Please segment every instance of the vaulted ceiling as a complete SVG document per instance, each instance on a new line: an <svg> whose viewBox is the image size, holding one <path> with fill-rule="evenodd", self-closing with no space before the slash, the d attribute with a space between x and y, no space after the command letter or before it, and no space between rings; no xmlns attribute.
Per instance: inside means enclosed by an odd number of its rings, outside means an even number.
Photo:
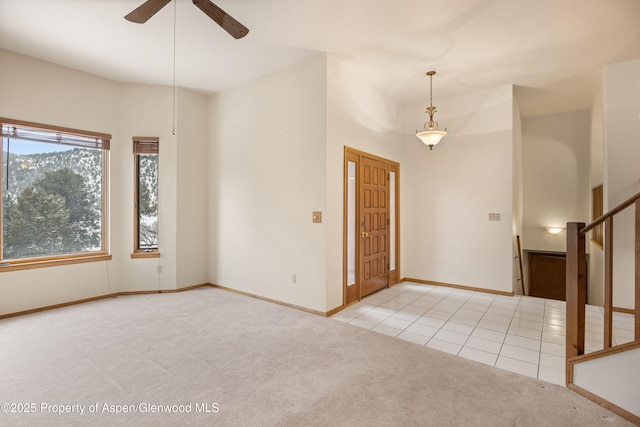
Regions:
<svg viewBox="0 0 640 427"><path fill-rule="evenodd" d="M172 85L174 76L174 37L176 85L210 93L231 88L311 57L321 52L330 52L347 63L368 82L383 91L398 105L428 100L428 80L424 73L432 69L438 72L434 80L434 99L473 90L515 84L523 116L590 108L603 67L611 63L640 58L640 0L231 0L215 0L216 4L250 29L249 35L239 40L233 39L188 0L174 0L143 25L125 21L124 16L145 0L0 0L0 48L20 53L123 82Z"/></svg>

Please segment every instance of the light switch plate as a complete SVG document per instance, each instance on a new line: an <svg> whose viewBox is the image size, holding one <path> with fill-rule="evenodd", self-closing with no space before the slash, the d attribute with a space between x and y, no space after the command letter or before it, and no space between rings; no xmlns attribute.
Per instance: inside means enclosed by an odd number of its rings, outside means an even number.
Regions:
<svg viewBox="0 0 640 427"><path fill-rule="evenodd" d="M489 213L488 216L488 220L491 221L499 221L501 220L501 216L500 213Z"/></svg>
<svg viewBox="0 0 640 427"><path fill-rule="evenodd" d="M312 222L315 223L322 223L322 212L320 211L313 211L312 216Z"/></svg>

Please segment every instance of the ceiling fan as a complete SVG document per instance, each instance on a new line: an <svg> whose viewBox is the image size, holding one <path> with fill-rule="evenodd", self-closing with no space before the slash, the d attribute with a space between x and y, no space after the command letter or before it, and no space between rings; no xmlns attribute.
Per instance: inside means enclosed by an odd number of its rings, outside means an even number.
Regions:
<svg viewBox="0 0 640 427"><path fill-rule="evenodd" d="M237 40L245 36L249 31L245 26L240 23L223 10L208 0L192 0L197 7ZM140 6L125 16L126 20L136 23L144 23L170 2L172 0L147 0Z"/></svg>

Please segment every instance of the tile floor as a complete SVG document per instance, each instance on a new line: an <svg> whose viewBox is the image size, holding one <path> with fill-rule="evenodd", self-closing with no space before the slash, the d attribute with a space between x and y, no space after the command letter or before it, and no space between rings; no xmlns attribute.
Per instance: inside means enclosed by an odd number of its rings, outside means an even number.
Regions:
<svg viewBox="0 0 640 427"><path fill-rule="evenodd" d="M406 282L380 291L345 309L330 318L490 365L561 385L565 385L565 302L525 296L512 297ZM601 307L586 306L586 352L592 352L603 348L603 313ZM619 344L633 340L633 316L622 313L614 313L613 344Z"/></svg>

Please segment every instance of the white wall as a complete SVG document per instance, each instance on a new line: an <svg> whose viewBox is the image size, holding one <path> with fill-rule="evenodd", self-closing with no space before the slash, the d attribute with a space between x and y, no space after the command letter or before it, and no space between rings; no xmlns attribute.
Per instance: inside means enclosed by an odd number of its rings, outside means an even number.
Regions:
<svg viewBox="0 0 640 427"><path fill-rule="evenodd" d="M589 222L590 214L590 191L589 182L590 148L589 140L590 128L590 114L587 110L523 119L524 190L524 235L526 240L525 249L532 250L566 252L566 230L554 236L545 231L544 227L566 227L567 222Z"/></svg>
<svg viewBox="0 0 640 427"><path fill-rule="evenodd" d="M325 312L326 223L312 224L312 211L326 211L327 190L326 185L326 57L321 55L310 60L237 88L219 94L212 98L210 109L210 131L211 135L209 163L210 218L209 223L209 281L216 284ZM294 273L297 283L292 284Z"/></svg>
<svg viewBox="0 0 640 427"><path fill-rule="evenodd" d="M591 112L591 142L590 153L591 157L590 176L590 185L591 189L603 184L604 158L604 138L603 129L604 123L602 97L599 93L595 98ZM589 304L602 306L604 303L604 262L603 249L591 242L591 232L587 237L587 251L589 252L588 291L587 300ZM589 205L592 206L593 201L591 196ZM597 218L592 218L590 213L589 222Z"/></svg>
<svg viewBox="0 0 640 427"><path fill-rule="evenodd" d="M117 111L111 107L119 102L119 86L113 82L6 51L0 50L0 116L15 119L113 134L118 121ZM119 275L112 262L98 262L87 264L11 272L0 272L0 315L110 293ZM116 216L111 222L111 227L116 229L121 226ZM118 185L116 176L114 184Z"/></svg>
<svg viewBox="0 0 640 427"><path fill-rule="evenodd" d="M604 124L604 189L605 211L611 209L640 191L640 142L640 61L632 61L610 66L605 69L604 92L605 119ZM618 307L632 308L634 297L633 281L634 275L634 220L633 209L631 208L616 217L614 224L614 275L613 304Z"/></svg>
<svg viewBox="0 0 640 427"><path fill-rule="evenodd" d="M516 98L516 92L514 87L513 118L513 220L512 232L513 236L520 236L521 249L524 247L523 238L523 214L524 192L523 176L524 172L523 159L523 149L522 120L518 104ZM524 269L524 260L516 257L524 257L523 253L519 254L518 250L517 239L513 238L512 252L514 253L513 280L513 290L515 294L523 294L523 286L522 281L526 287L524 271L520 272L520 263L521 261ZM527 290L525 286L525 294Z"/></svg>
<svg viewBox="0 0 640 427"><path fill-rule="evenodd" d="M209 142L208 136L209 104L209 97L182 89L177 92L178 107L177 128L178 142L176 147L177 173L176 187L177 201L175 205L177 226L176 232L177 286L182 287L208 283L208 234L209 220L208 209L209 205L208 190L209 160L208 156Z"/></svg>
<svg viewBox="0 0 640 427"><path fill-rule="evenodd" d="M431 151L416 138L414 129L420 129L426 119L423 104L412 105L403 109L403 158L401 179L402 227L402 275L407 277L507 292L512 292L513 284L513 204L513 94L511 85L496 89L476 92L450 98L434 100L438 108L436 118L441 128L448 127L449 135ZM488 213L501 213L501 222L488 222Z"/></svg>
<svg viewBox="0 0 640 427"><path fill-rule="evenodd" d="M0 116L9 118L112 134L110 157L110 248L114 260L109 261L0 273L0 315L38 308L123 291L176 289L180 274L180 286L200 284L206 277L206 259L186 253L187 261L179 272L176 262L179 246L176 241L178 217L185 220L179 225L184 240L193 239L195 247L203 247L201 234L204 214L197 212L195 222L187 207L177 208L177 182L183 188L203 189L201 182L206 174L202 167L191 170L187 166L193 157L187 149L182 169L177 166L177 137L172 136L172 90L165 87L122 84L0 49ZM161 145L159 210L161 259L130 259L133 248L133 165L132 136L159 136ZM179 115L186 126L185 139L205 148L206 117L201 108L206 105L206 97L184 92ZM157 274L157 263L164 263L162 275ZM203 203L192 205L197 209L207 205Z"/></svg>
<svg viewBox="0 0 640 427"><path fill-rule="evenodd" d="M114 287L116 291L135 291L169 289L176 289L176 254L175 237L176 233L175 192L176 173L175 168L176 137L172 133L172 89L167 87L144 85L122 84L120 88L121 95L118 103L119 123L116 128L118 135L114 135L111 152L111 208L112 224L115 220L118 227L112 225L111 236L114 264L118 266L119 275ZM134 165L132 150L132 136L150 136L159 138L159 243L160 259L131 259L130 255L133 251L133 199ZM158 264L164 264L162 274L158 274L157 269Z"/></svg>
<svg viewBox="0 0 640 427"><path fill-rule="evenodd" d="M117 215L122 226L112 234L113 257L120 269L120 275L115 287L120 291L169 290L207 283L207 218L208 199L207 195L208 111L208 96L178 88L176 102L176 131L174 136L173 89L169 87L145 85L122 84L118 109L120 114L118 129L118 144L114 143L111 150L112 216ZM159 246L160 258L140 259L131 259L130 254L133 250L133 191L134 173L132 146L132 136L159 136Z"/></svg>
<svg viewBox="0 0 640 427"><path fill-rule="evenodd" d="M604 174L604 108L602 94L598 93L595 98L591 109L590 130L590 140L591 144L590 153L590 176L591 188L603 184ZM605 83L602 80L601 84Z"/></svg>
<svg viewBox="0 0 640 427"><path fill-rule="evenodd" d="M636 368L640 363L640 349L636 348L604 357L590 360L575 364L573 378L574 384L614 404L635 415L640 417L640 370Z"/></svg>

